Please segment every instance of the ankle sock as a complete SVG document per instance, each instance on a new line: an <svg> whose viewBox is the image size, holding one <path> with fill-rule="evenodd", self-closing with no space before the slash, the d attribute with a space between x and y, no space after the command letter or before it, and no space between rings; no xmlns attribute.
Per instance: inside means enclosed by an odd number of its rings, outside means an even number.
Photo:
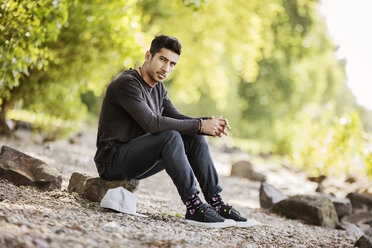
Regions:
<svg viewBox="0 0 372 248"><path fill-rule="evenodd" d="M186 206L187 210L190 214L194 214L196 209L198 209L202 204L202 202L198 195L199 194L194 194L189 197L189 199L185 202L184 202Z"/></svg>
<svg viewBox="0 0 372 248"><path fill-rule="evenodd" d="M219 193L218 193L213 196L212 197L209 201L208 199L208 204L214 208L218 213L221 208L222 203L223 204L222 198Z"/></svg>

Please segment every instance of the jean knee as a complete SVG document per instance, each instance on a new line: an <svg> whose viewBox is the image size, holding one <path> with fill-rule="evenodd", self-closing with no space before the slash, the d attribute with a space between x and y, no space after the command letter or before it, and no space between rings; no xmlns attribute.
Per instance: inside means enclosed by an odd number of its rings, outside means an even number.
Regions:
<svg viewBox="0 0 372 248"><path fill-rule="evenodd" d="M164 131L160 133L161 135L165 137L166 140L174 140L178 142L182 142L182 138L180 133L178 131L174 130L166 130L168 131Z"/></svg>

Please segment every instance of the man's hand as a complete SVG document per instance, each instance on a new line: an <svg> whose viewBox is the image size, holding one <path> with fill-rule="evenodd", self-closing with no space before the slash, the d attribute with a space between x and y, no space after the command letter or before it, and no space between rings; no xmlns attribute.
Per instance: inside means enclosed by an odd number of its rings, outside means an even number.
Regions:
<svg viewBox="0 0 372 248"><path fill-rule="evenodd" d="M213 137L217 136L221 137L222 134L227 135L228 135L227 130L227 129L231 129L227 119L220 117L217 118L213 116L212 116L208 118L210 119L204 120L202 120L202 132L205 134L215 136Z"/></svg>

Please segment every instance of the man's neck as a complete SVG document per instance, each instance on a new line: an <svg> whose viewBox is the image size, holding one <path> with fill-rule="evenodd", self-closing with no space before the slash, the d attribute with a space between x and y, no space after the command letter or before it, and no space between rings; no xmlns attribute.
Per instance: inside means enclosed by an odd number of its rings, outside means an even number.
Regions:
<svg viewBox="0 0 372 248"><path fill-rule="evenodd" d="M146 69L146 65L145 63L141 66L143 67L139 67L138 70L139 73L143 79L149 86L154 87L157 83L157 82L152 80L152 79L148 74Z"/></svg>

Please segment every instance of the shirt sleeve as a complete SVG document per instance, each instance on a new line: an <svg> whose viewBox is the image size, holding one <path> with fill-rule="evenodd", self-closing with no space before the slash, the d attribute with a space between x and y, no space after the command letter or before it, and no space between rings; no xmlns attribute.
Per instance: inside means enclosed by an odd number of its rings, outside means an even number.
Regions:
<svg viewBox="0 0 372 248"><path fill-rule="evenodd" d="M189 119L179 119L155 114L152 110L147 104L144 98L140 88L135 80L120 83L116 92L116 97L118 102L120 106L126 110L129 114L146 132L151 133L156 133L168 130L174 130L178 131L182 134L192 136L197 135L199 127L199 123L198 120L193 118Z"/></svg>

